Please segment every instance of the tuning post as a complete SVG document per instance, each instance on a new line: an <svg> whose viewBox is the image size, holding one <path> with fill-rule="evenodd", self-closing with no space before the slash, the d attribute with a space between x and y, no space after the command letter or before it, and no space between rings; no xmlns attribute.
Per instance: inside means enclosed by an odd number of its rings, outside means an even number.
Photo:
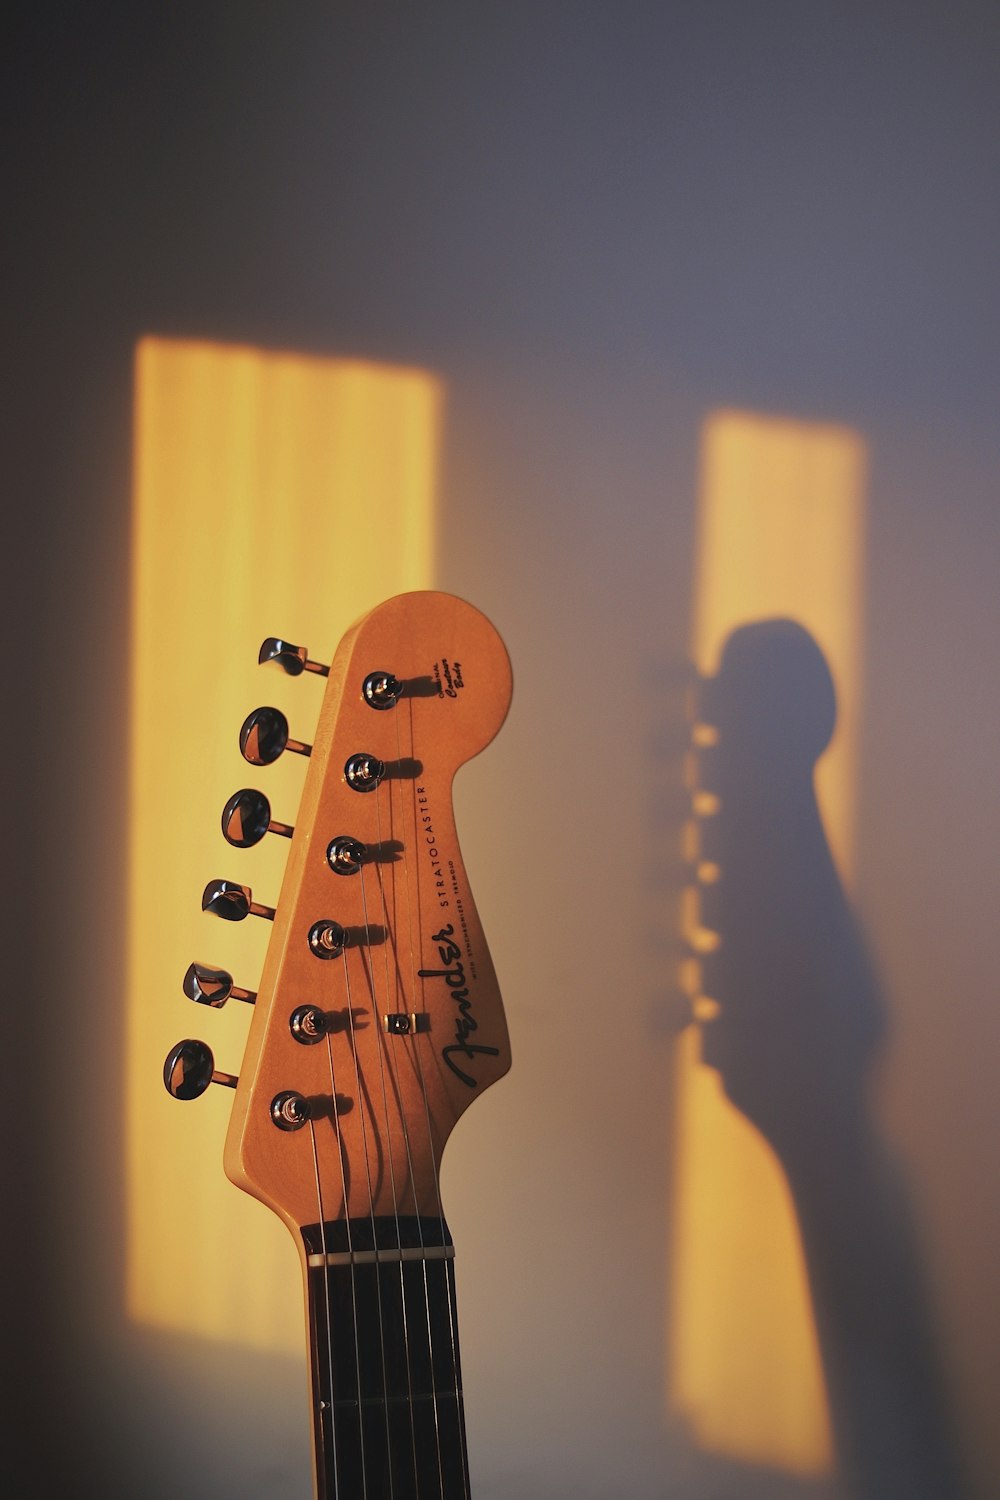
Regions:
<svg viewBox="0 0 1000 1500"><path fill-rule="evenodd" d="M305 671L316 673L325 676L329 675L329 666L309 658L305 647L297 646L280 638L270 637L264 640L260 648L258 660L260 664L275 662L289 675L296 676Z"/></svg>
<svg viewBox="0 0 1000 1500"><path fill-rule="evenodd" d="M395 706L403 692L403 684L393 673L380 671L368 674L363 682L362 691L365 701L375 710L386 710Z"/></svg>
<svg viewBox="0 0 1000 1500"><path fill-rule="evenodd" d="M252 1004L256 1002L256 993L235 985L231 974L224 969L194 962L189 965L182 982L184 994L193 1001L215 1008L222 1008L228 999L232 998Z"/></svg>
<svg viewBox="0 0 1000 1500"><path fill-rule="evenodd" d="M271 819L270 802L263 793L251 788L244 788L232 795L224 806L221 822L223 836L233 847L246 848L254 846L269 832L288 838L293 834L293 827Z"/></svg>
<svg viewBox="0 0 1000 1500"><path fill-rule="evenodd" d="M277 1094L270 1103L270 1115L273 1123L281 1130L287 1132L295 1131L303 1127L312 1117L312 1109L308 1100L298 1092L291 1090L284 1090Z"/></svg>
<svg viewBox="0 0 1000 1500"><path fill-rule="evenodd" d="M329 919L323 919L313 924L308 933L308 943L313 954L322 959L331 959L337 957L342 953L347 942L347 933L339 923Z"/></svg>
<svg viewBox="0 0 1000 1500"><path fill-rule="evenodd" d="M289 1020L290 1031L295 1040L304 1045L314 1045L323 1040L331 1028L330 1022L326 1014L313 1005L300 1005L292 1013Z"/></svg>
<svg viewBox="0 0 1000 1500"><path fill-rule="evenodd" d="M215 1069L213 1054L207 1044L195 1039L186 1039L177 1043L170 1051L165 1059L163 1074L165 1087L172 1097L185 1101L199 1097L212 1082L234 1089L238 1082L238 1077Z"/></svg>
<svg viewBox="0 0 1000 1500"><path fill-rule="evenodd" d="M269 706L262 706L252 711L244 721L240 731L239 741L241 753L249 763L260 766L271 764L286 750L306 756L311 755L311 746L290 737L287 718L279 709Z"/></svg>
<svg viewBox="0 0 1000 1500"><path fill-rule="evenodd" d="M276 909L253 902L251 888L223 879L211 880L206 886L202 898L202 909L228 921L242 921L250 914L273 921Z"/></svg>
<svg viewBox="0 0 1000 1500"><path fill-rule="evenodd" d="M360 841L344 834L334 838L328 845L326 856L331 869L338 875L352 875L358 873L368 852L367 847Z"/></svg>
<svg viewBox="0 0 1000 1500"><path fill-rule="evenodd" d="M374 790L385 776L386 768L384 762L369 752L361 752L351 756L345 764L344 773L349 786L359 792L366 793Z"/></svg>

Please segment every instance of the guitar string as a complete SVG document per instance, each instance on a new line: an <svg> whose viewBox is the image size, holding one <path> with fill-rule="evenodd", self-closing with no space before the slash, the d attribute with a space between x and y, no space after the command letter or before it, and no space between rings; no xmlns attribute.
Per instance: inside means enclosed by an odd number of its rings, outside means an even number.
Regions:
<svg viewBox="0 0 1000 1500"><path fill-rule="evenodd" d="M351 1050L353 1055L358 1107L361 1122L362 1152L365 1163L373 1250L377 1251L378 1243L375 1209L375 1195L372 1180L365 1113L365 1105L369 1098L362 1085L354 1020L348 949L345 944L343 952L348 1024ZM387 1368L383 1316L381 1280L376 1259L375 1278L379 1328L379 1345L382 1367L387 1453L389 1461L389 1500L392 1500L393 1490ZM364 1423L360 1369L360 1347L357 1335L356 1296L356 1269L353 1260L349 1262L353 1304L355 1309L355 1345L358 1375L358 1416L360 1433L364 1492L367 1497L367 1462L365 1450ZM350 1203L345 1197L345 1219L350 1237ZM327 1039L331 1058L331 1083L333 1079L332 1046L328 1035ZM372 1019L377 1026L377 1016ZM373 1108L373 1129L375 1125Z"/></svg>
<svg viewBox="0 0 1000 1500"><path fill-rule="evenodd" d="M399 1120L406 1157L406 1168L414 1204L414 1221L420 1255L421 1274L424 1282L424 1302L427 1302L427 1274L426 1251L417 1190L417 1178L414 1171L414 1159L409 1138L409 1124L405 1109L396 1066L396 1049L385 1047L396 1106L399 1111ZM385 932L384 956L385 982L385 1004L390 1005L390 997L393 993L388 966L388 950L396 945L394 919L397 903L393 899L393 921L390 922L387 897L378 864L376 864L376 884L379 890L379 900ZM409 1314L406 1310L406 1282L402 1262L400 1262L399 1275L403 1314L403 1347L406 1357L406 1375L411 1393L411 1422L415 1420L412 1402L412 1380L411 1329L409 1325ZM444 1500L444 1470L442 1464L438 1417L438 1398L433 1387L433 1348L429 1330L427 1334L427 1350L430 1360L430 1391L435 1419L435 1447L438 1460L438 1483ZM376 819L378 823L378 844L382 845L382 804L378 789L376 793ZM375 962L369 964L369 982L372 989L372 1004L375 1005L376 992L375 973ZM390 782L388 789L388 803L390 834L393 829L393 799ZM367 916L367 894L363 881L361 888ZM400 987L396 985L396 1005L399 1005ZM387 1100L387 1127L388 1131L388 1104Z"/></svg>
<svg viewBox="0 0 1000 1500"><path fill-rule="evenodd" d="M324 1258L323 1277L326 1301L328 1354L330 1371L331 1427L336 1487L339 1461L337 1452L336 1411L334 1403L334 1373L332 1321L330 1297L330 1284L334 1271L327 1261L326 1219L322 1195L322 1181L314 1123L310 1120L317 1188L317 1198L322 1254ZM331 1091L331 1103L343 1195L345 1231L349 1255L353 1256L353 1240L349 1204L349 1183L345 1148L339 1115L334 1052L331 1037L328 1031L325 1039ZM367 1498L367 1473L361 1388L360 1345L356 1289L353 1272L353 1263L350 1282L352 1319L354 1335L354 1358L358 1400L358 1426L362 1473L363 1494ZM350 997L349 973L346 977L348 1002Z"/></svg>
<svg viewBox="0 0 1000 1500"><path fill-rule="evenodd" d="M329 1375L329 1421L333 1467L334 1500L338 1500L340 1491L335 1408L335 1374L334 1369L330 1283L331 1268L326 1264L327 1248L325 1218L316 1134L314 1120L309 1120L316 1187L321 1250L324 1260L322 1281L325 1310L327 1355ZM336 1111L336 1093L334 1089L333 1098L334 1117L346 1204L346 1172L340 1138L339 1120ZM318 1418L322 1435L324 1424L323 1403L321 1399ZM357 1330L356 1306L354 1312L355 1334ZM331 1079L333 1075L333 1061L330 1057ZM348 1243L350 1246L350 1231L348 1226ZM320 1396L323 1389L320 1383Z"/></svg>
<svg viewBox="0 0 1000 1500"><path fill-rule="evenodd" d="M351 1205L345 1147L337 1102L336 1066L331 1035L327 1030L325 1045L330 1082L330 1102L336 1136L343 1195L343 1214L351 1291L351 1318L354 1325L354 1365L357 1384L357 1419L363 1493L367 1500L367 1465L364 1441L364 1406L361 1388L361 1348L358 1336L357 1281L354 1259L354 1235L351 1228ZM346 1020L351 1041L361 1138L369 1199L369 1218L372 1229L372 1249L378 1247L375 1219L375 1194L372 1187L372 1166L367 1148L366 1103L370 1102L361 1080L354 1026L354 1008L351 1001L351 972L346 946L343 950L343 976L346 999ZM315 1131L310 1122L312 1134L322 1258L324 1262L324 1286L327 1293L327 1337L330 1362L330 1406L334 1462L334 1488L337 1482L336 1410L333 1399L333 1327L330 1315L330 1281L335 1269L329 1264L321 1179ZM382 1312L381 1282L376 1274L376 1302L378 1306L379 1348L382 1364L382 1388L388 1468L388 1500L393 1500L393 1473L391 1469L390 1406L388 1402L388 1373Z"/></svg>
<svg viewBox="0 0 1000 1500"><path fill-rule="evenodd" d="M444 1500L444 1475L441 1448L437 1390L434 1375L433 1349L434 1345L425 1243L407 1117L403 1106L394 1049L386 1046L379 1020L373 962L363 952L359 955L371 990L374 1022L379 1044L378 1051L394 1219L397 1232L397 1243L401 1246L399 1207L392 1151L389 1110L385 1078L383 1048L389 1058L402 1129L416 1213L416 1226L420 1246L429 1352L431 1357L432 1393L440 1491ZM381 1279L378 1263L375 1217L375 1195L372 1183L364 1104L370 1099L362 1084L350 984L350 969L345 948L344 956L348 1003L347 1013L361 1113L361 1130L368 1184L371 1226L376 1259L380 1346L383 1368L383 1384L386 1395L386 1424L387 1444L390 1440L388 1417L388 1387ZM379 890L386 934L385 969L386 1003L393 992L389 969L389 944L393 951L397 996L405 993L395 928L397 909L395 871L393 871L393 924L389 920L389 904L381 868L376 863L375 875ZM432 1165L437 1214L443 1243L446 1237L428 1093L420 1053L418 1034L413 1034L413 1048L406 1047L406 1052L419 1080ZM468 1500L468 1476L465 1437L462 1427L458 1375L457 1342L452 1298L449 1293L453 1284L452 1267L446 1266L445 1284L460 1445L462 1452L462 1477L463 1493ZM401 1300L408 1387L411 1397L409 1407L415 1476L417 1482L414 1418L412 1396L412 1372L403 1268L400 1258ZM413 935L413 907L411 896L409 861L405 861L404 873L410 972L413 996L417 992ZM354 1271L352 1265L352 1297L355 1328L355 1348L359 1390L359 1424L361 1432L363 1479L367 1497L367 1467L364 1461L364 1432L360 1404L360 1358L357 1334L357 1307L353 1281ZM376 788L374 800L376 812L378 844L382 844L382 809L381 788ZM414 781L411 812L414 832L413 857L417 857L417 807ZM361 888L365 929L369 928L367 893L362 869ZM347 1187L345 1178L345 1202L349 1248L352 1253ZM398 760L402 761L401 731L397 716L396 735ZM411 748L414 737L412 707L408 702ZM390 823L392 827L393 803L391 781L388 786ZM327 1043L330 1054L331 1083L333 1087L333 1064L332 1048L328 1036ZM333 1098L336 1117L336 1090L334 1085ZM325 1230L321 1227L325 1255ZM375 1114L372 1106L372 1126L375 1127ZM390 1490L392 1483L390 1446ZM338 1141L341 1128L337 1117ZM344 1160L341 1152L341 1168L344 1172ZM400 788L401 804L405 792ZM321 1210L320 1223L324 1222Z"/></svg>
<svg viewBox="0 0 1000 1500"><path fill-rule="evenodd" d="M367 980L372 1004L372 1022L376 1040L382 1108L385 1130L385 1152L387 1159L393 1219L397 1246L402 1251L402 1231L385 1072L385 1044L371 962L362 943L359 947L359 959ZM406 1306L403 1258L398 1259L400 1282L400 1302L402 1314L402 1329L408 1400L407 1405L410 1427L410 1442L415 1484L419 1481L413 1401L412 1369ZM378 1289L380 1322L380 1343L384 1373L387 1369L384 1321L382 1303L382 1265L377 1257L380 1246L373 1236L373 1248L376 1253L376 1280ZM360 871L361 883L362 914L365 934L369 934L369 914L363 867ZM376 825L376 843L381 845L381 816L378 787L375 791ZM386 1377L387 1442L391 1445L388 1420L388 1381ZM387 993L385 1002L388 1008L389 998Z"/></svg>
<svg viewBox="0 0 1000 1500"><path fill-rule="evenodd" d="M388 1048L387 1053L399 1115L409 1178L414 1201L415 1221L424 1294L430 1368L431 1395L440 1493L444 1500L444 1475L440 1436L440 1423L434 1367L426 1248L407 1112L404 1106L394 1048ZM393 923L389 921L388 901L380 865L376 864L375 871L386 938L384 949L385 992L387 1001L393 990L389 966L389 948L396 954L395 916L397 902L393 900ZM395 989L397 1007L401 997L405 1001L397 959L394 964L397 980ZM376 805L379 845L382 841L381 805L381 800ZM388 786L390 834L393 830L391 780ZM397 761L402 761L397 718ZM405 1281L401 1265L401 1286L405 1310ZM374 994L374 963L371 964L371 980ZM407 883L409 874L408 862L404 861ZM393 870L393 887L395 893L395 870ZM403 1336L408 1338L408 1322ZM409 1347L407 1343L407 1354L409 1366Z"/></svg>
<svg viewBox="0 0 1000 1500"><path fill-rule="evenodd" d="M446 1238L428 1094L420 1058L419 1043L415 1032L407 1034L413 1045L404 1050L419 1083L432 1165L432 1180L436 1201L436 1215L439 1222L442 1244ZM428 1342L433 1371L434 1336L432 1322L429 1277L423 1228L418 1211L418 1231L422 1253L421 1260ZM414 962L410 863L404 862L404 882L408 919L408 933L412 994L416 995L416 980ZM432 1377L432 1398L441 1487L444 1495L444 1481L439 1398L436 1381ZM449 1332L457 1411L459 1409L457 1344L450 1299L448 1295ZM400 964L396 932L393 928L392 945L397 991L405 994L405 985ZM417 859L417 810L415 788L412 793L413 858ZM404 1136L416 1201L416 1181L413 1172L409 1129L404 1117ZM410 729L409 740L410 760L415 746L412 705L407 701ZM376 871L383 911L387 913L387 899L381 870ZM396 718L396 746L398 763L403 763L400 723ZM462 1455L463 1489L467 1494L464 1434L461 1441ZM387 945L385 953L386 985L387 991L392 987L389 975L389 953ZM402 1098L397 1069L392 1065L398 1099ZM400 788L400 804L404 802L404 789ZM451 1283L446 1267L445 1282Z"/></svg>
<svg viewBox="0 0 1000 1500"><path fill-rule="evenodd" d="M468 1456L461 1395L457 1332L452 1296L455 1275L453 1262L446 1262L445 1267L446 1297L456 1411L461 1457L462 1484L464 1500L469 1500ZM428 1146L430 1152L441 1241L445 1243L446 1229L440 1189L439 1165L435 1147L429 1100L418 1037L415 1033L412 1054L419 1080L424 1109ZM415 1004L418 990L415 952L413 915L410 882L408 876L405 883L406 897L408 947L410 970L411 995ZM415 860L418 846L416 784L414 780L412 800L413 844ZM415 744L412 703L408 703L409 713L411 757ZM397 754L401 756L399 722L397 718ZM417 880L418 904L420 888Z"/></svg>
<svg viewBox="0 0 1000 1500"><path fill-rule="evenodd" d="M443 1500L445 1492L444 1461L441 1439L441 1416L434 1355L435 1344L430 1291L430 1274L426 1253L426 1244L414 1170L410 1129L407 1121L404 1134L414 1193L421 1258L420 1262L431 1374L431 1394L440 1489ZM403 860L403 882L408 912L411 905L411 865L419 858L416 834L416 783L411 778L413 827L412 860ZM405 997L406 989L400 965L397 927L394 925L392 947L393 967L397 992ZM432 1166L431 1184L436 1197L443 1244L443 1219L440 1209L440 1186L438 1181L432 1139L429 1143ZM407 1032L402 1053L412 1065L417 1046L417 1032ZM400 709L397 703L395 723L397 763L403 764L403 749L400 728ZM407 702L409 717L408 759L413 762L415 746L412 704ZM421 1090L425 1122L430 1120L429 1104L422 1072L415 1070ZM383 909L387 909L384 878L379 868L377 875ZM387 987L390 986L388 945L384 955ZM397 1096L403 1100L397 1066L394 1073ZM405 802L405 786L401 783L399 798L401 813ZM415 1001L412 990L407 1005L407 1014ZM396 872L393 868L393 887L396 891ZM410 934L412 971L412 928ZM399 904L394 900L394 916Z"/></svg>

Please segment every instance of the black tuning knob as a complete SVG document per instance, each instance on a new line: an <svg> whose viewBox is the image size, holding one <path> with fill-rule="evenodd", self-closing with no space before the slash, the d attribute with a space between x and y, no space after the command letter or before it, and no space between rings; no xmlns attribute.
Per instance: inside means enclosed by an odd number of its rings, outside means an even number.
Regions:
<svg viewBox="0 0 1000 1500"><path fill-rule="evenodd" d="M306 647L299 647L280 638L270 637L264 640L261 646L258 659L260 664L276 661L289 675L298 676L305 670L327 676L330 670L325 664L309 659Z"/></svg>
<svg viewBox="0 0 1000 1500"><path fill-rule="evenodd" d="M183 989L186 996L193 1001L216 1008L221 1008L230 997L253 1004L256 999L256 993L235 985L231 974L223 969L194 962L188 967L183 980Z"/></svg>
<svg viewBox="0 0 1000 1500"><path fill-rule="evenodd" d="M244 758L252 764L261 766L273 763L285 750L309 756L312 747L289 737L287 717L275 707L263 706L252 711L243 723L240 733L240 748Z"/></svg>
<svg viewBox="0 0 1000 1500"><path fill-rule="evenodd" d="M165 1087L172 1097L182 1100L198 1098L212 1082L235 1088L238 1081L236 1076L215 1070L213 1054L206 1043L193 1039L179 1041L168 1053L164 1065L163 1074Z"/></svg>
<svg viewBox="0 0 1000 1500"><path fill-rule="evenodd" d="M249 848L256 844L269 832L290 838L294 832L291 826L272 820L269 801L263 793L251 788L244 788L232 795L224 806L221 822L223 835L230 844L239 848Z"/></svg>
<svg viewBox="0 0 1000 1500"><path fill-rule="evenodd" d="M206 886L202 898L202 909L229 921L241 921L251 914L273 920L275 915L275 909L253 902L251 888L223 879L211 880Z"/></svg>

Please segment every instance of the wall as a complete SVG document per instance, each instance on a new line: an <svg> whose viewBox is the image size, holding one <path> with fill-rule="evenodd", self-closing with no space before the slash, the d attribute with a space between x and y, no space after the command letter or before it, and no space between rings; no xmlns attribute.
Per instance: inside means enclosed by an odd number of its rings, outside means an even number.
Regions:
<svg viewBox="0 0 1000 1500"><path fill-rule="evenodd" d="M904 1266L908 1300L896 1325L915 1338L939 1448L959 1457L969 1495L994 1494L1000 1469L992 1412L1000 1341L992 1282L1000 1234L995 1187L995 799L996 488L998 25L989 5L766 4L424 6L212 4L151 14L128 6L18 13L4 97L13 128L7 476L17 560L7 589L14 836L6 1139L18 1213L9 1237L17 1492L55 1495L84 1470L109 1494L294 1495L308 1485L302 1371L296 1362L128 1325L123 1309L122 938L132 350L143 334L186 335L421 366L444 382L441 584L477 602L501 629L515 665L515 708L502 736L457 788L467 858L507 1001L516 1067L462 1124L445 1165L446 1200L457 1245L473 1478L481 1500L847 1494L847 1480L707 1451L670 1401L670 1270L679 838L685 805L673 775L685 729L678 686L691 646L702 423L721 408L845 426L868 452L854 915L871 958L882 1021L864 1127L889 1162L897 1203L873 1229L841 1193L847 1289L865 1308ZM882 1476L872 1434L861 1441L858 1494L909 1494L899 1453ZM878 1406L902 1449L925 1441L907 1394L895 1405L892 1357ZM149 953L149 1005L178 1002ZM650 831L668 868L650 885ZM218 732L202 703L194 732ZM183 808L163 838L184 840Z"/></svg>

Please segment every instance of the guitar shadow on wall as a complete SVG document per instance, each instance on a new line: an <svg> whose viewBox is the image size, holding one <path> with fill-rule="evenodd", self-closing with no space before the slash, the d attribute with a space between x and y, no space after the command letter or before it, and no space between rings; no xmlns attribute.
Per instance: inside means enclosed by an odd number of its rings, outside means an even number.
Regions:
<svg viewBox="0 0 1000 1500"><path fill-rule="evenodd" d="M735 629L726 642L718 673L701 688L698 719L717 730L717 743L698 749L699 787L719 796L718 814L702 821L704 857L717 864L721 878L700 888L702 922L723 938L717 951L703 956L703 990L720 1008L702 1033L702 1060L719 1071L727 1095L768 1140L787 1175L799 1221L830 1404L839 1475L851 1500L960 1500L964 1493L939 1380L913 1226L900 1171L883 1142L868 1099L871 1072L886 1035L886 1006L827 844L814 789L814 766L832 737L836 716L834 685L825 658L809 632L790 620L767 620Z"/></svg>

